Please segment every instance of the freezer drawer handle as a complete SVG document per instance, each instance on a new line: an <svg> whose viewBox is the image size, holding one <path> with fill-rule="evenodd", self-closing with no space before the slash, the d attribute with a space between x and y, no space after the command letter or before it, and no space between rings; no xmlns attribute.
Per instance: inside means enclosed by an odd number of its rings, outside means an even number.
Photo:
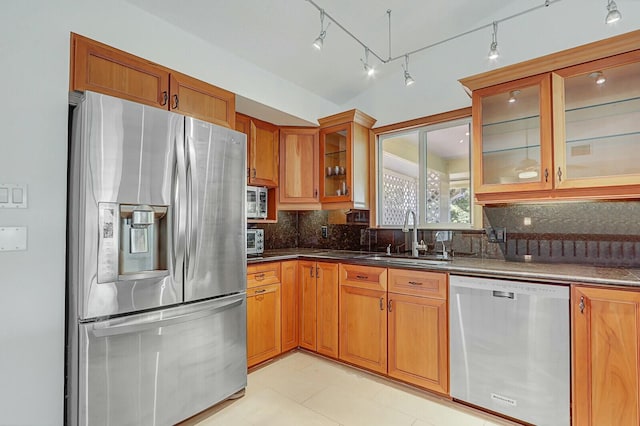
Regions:
<svg viewBox="0 0 640 426"><path fill-rule="evenodd" d="M513 292L498 291L494 290L493 293L493 297L505 298L514 299L515 296Z"/></svg>
<svg viewBox="0 0 640 426"><path fill-rule="evenodd" d="M92 331L96 337L106 337L134 333L146 330L169 326L184 322L206 317L242 304L244 299L240 299L234 300L218 306L212 309L203 309L194 313L183 314L155 321L147 321L111 326L107 325L105 326L95 325Z"/></svg>

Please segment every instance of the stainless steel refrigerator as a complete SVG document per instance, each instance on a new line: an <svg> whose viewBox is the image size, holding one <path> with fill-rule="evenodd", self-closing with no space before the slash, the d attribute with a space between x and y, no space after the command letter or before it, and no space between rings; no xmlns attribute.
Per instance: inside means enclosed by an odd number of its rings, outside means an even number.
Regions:
<svg viewBox="0 0 640 426"><path fill-rule="evenodd" d="M243 390L246 386L246 252L245 235L246 137L242 133L163 110L87 91L73 113L69 171L67 314L66 423L73 425L173 425Z"/></svg>

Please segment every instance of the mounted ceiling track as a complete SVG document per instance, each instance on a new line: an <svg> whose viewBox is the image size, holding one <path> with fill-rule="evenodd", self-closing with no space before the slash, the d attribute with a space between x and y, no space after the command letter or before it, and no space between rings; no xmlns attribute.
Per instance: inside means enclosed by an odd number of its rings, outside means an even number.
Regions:
<svg viewBox="0 0 640 426"><path fill-rule="evenodd" d="M541 4L484 25L469 30L411 51L406 52L396 56L392 56L391 49L391 9L387 10L389 34L389 53L387 58L385 59L351 32L347 29L313 0L305 0L315 7L321 14L321 36L323 41L326 34L326 28L323 23L325 17L341 29L356 42L364 48L365 52L365 59L360 59L365 66L365 70L369 73L373 66L369 61L369 55L372 55L383 64L386 64L398 60L403 60L403 73L406 85L411 85L414 81L412 77L408 74L408 66L409 56L413 55L437 46L481 30L488 28L492 28L492 33L490 53L494 56L497 52L497 32L498 24L524 15L542 8L548 7L563 0L546 0ZM621 16L617 10L616 3L612 0L608 0L607 8L610 14L612 13L617 17Z"/></svg>

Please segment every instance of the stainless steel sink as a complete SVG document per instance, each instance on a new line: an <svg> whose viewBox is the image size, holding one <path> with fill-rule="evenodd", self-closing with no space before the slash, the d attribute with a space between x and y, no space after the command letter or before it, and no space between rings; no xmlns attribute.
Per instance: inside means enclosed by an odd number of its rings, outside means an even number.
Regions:
<svg viewBox="0 0 640 426"><path fill-rule="evenodd" d="M367 255L358 257L361 259L384 262L401 264L408 265L444 265L448 264L451 260L435 257L401 257L385 255Z"/></svg>

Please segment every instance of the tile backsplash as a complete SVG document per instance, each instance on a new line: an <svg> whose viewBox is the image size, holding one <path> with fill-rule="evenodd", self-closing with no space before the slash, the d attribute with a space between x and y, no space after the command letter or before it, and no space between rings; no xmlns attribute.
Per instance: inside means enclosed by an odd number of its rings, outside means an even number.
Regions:
<svg viewBox="0 0 640 426"><path fill-rule="evenodd" d="M482 230L450 231L443 233L446 247L457 255L517 261L580 263L608 266L640 267L640 219L640 201L596 201L592 202L568 202L506 205L483 207L484 227L506 228L506 243L490 243ZM374 251L384 252L389 245L393 253L406 251L411 239L411 233L404 233L398 229L375 229L359 224L329 224L329 211L279 211L278 223L257 225L265 230L265 249L296 248L313 248ZM421 229L418 233L418 241L424 240L432 252L436 247L439 251L441 242L435 243L435 231ZM321 236L321 226L327 226L327 239Z"/></svg>

